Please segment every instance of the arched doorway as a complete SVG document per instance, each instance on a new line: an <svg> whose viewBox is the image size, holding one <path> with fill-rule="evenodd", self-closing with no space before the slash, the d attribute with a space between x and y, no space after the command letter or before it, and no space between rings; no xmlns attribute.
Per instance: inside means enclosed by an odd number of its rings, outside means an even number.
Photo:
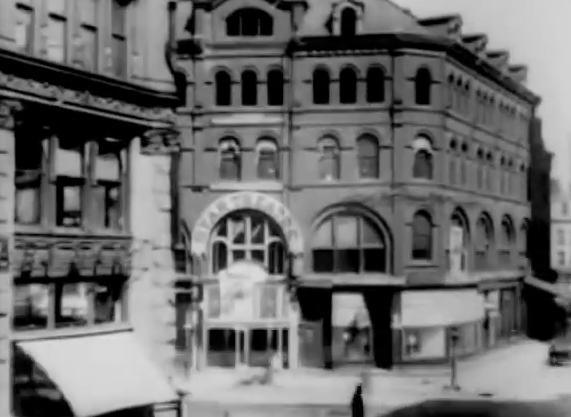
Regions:
<svg viewBox="0 0 571 417"><path fill-rule="evenodd" d="M295 349L290 349L296 328L288 293L288 245L281 229L271 217L260 211L246 209L230 212L218 221L211 232L207 257L209 263L207 276L203 277L204 297L202 304L202 335L203 365L213 367L267 366L276 354L284 367L290 366Z"/></svg>

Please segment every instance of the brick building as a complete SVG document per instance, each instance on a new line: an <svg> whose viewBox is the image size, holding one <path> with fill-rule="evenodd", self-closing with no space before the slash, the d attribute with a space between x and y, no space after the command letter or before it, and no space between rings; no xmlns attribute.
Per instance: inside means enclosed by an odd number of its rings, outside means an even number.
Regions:
<svg viewBox="0 0 571 417"><path fill-rule="evenodd" d="M0 3L0 231L2 258L0 276L0 416L63 415L97 415L122 410L113 415L145 416L154 403L160 404L165 416L175 412L177 397L148 358L153 356L162 363L161 348L173 334L166 330L175 312L166 308L169 298L168 281L173 275L170 246L170 151L176 139L172 109L177 100L171 74L164 59L164 43L167 38L166 7L158 0L5 0ZM133 324L141 331L134 337Z"/></svg>
<svg viewBox="0 0 571 417"><path fill-rule="evenodd" d="M171 23L179 58L173 68L186 103L180 110L181 145L176 199L180 223L177 250L186 254L186 274L179 276L177 302L177 348L197 366L263 365L277 351L286 366L335 366L366 361L387 368L399 362L443 360L450 354L449 333L454 326L459 332L458 352L465 355L494 345L523 329L526 317L520 290L527 266L525 250L530 210L526 185L530 160L529 127L540 99L525 87L526 66L510 64L508 51L488 50L486 34L463 34L461 16L453 15L421 20L387 0L265 0L189 1L171 2Z"/></svg>

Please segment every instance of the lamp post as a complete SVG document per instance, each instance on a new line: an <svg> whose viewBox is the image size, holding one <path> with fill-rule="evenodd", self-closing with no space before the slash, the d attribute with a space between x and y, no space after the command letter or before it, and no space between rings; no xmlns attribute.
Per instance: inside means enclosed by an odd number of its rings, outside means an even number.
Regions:
<svg viewBox="0 0 571 417"><path fill-rule="evenodd" d="M450 357L451 375L451 379L449 389L455 391L459 391L460 387L457 381L457 344L459 340L459 328L455 326L450 329Z"/></svg>

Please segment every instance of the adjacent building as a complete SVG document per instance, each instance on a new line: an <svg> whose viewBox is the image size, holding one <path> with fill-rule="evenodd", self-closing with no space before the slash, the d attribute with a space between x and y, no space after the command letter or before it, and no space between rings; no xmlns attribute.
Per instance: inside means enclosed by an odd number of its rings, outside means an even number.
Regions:
<svg viewBox="0 0 571 417"><path fill-rule="evenodd" d="M526 326L522 281L528 270L526 253L530 214L528 175L530 164L530 124L540 99L525 86L526 66L510 64L508 51L489 49L487 35L462 33L462 17L454 15L421 20L387 0L229 0L171 1L171 27L177 58L172 70L186 105L178 109L181 140L175 198L178 222L175 250L178 261L176 345L187 366L260 366L277 357L283 366L336 367L358 362L389 368L396 363L443 360L451 353L451 331L460 335L455 351L468 355L507 340Z"/></svg>
<svg viewBox="0 0 571 417"><path fill-rule="evenodd" d="M165 331L175 312L165 307L172 295L167 281L174 276L170 242L170 153L177 139L173 109L177 102L175 88L163 54L167 35L167 9L160 0L3 0L0 9L0 416L52 415L59 416L104 414L142 416L156 408L156 416L176 412L177 396L149 358L163 364L157 342L172 339ZM140 332L133 335L134 324Z"/></svg>

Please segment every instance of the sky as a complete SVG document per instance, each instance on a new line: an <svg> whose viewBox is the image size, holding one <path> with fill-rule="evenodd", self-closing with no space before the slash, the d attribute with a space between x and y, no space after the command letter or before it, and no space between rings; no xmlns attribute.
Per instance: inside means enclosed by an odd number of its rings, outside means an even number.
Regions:
<svg viewBox="0 0 571 417"><path fill-rule="evenodd" d="M461 14L463 21L463 33L483 32L488 35L488 49L505 49L510 51L510 62L514 64L526 64L529 69L527 86L543 99L537 114L543 119L543 134L546 145L554 154L552 177L568 182L571 178L571 0L392 0L397 4L408 9L418 17L456 13Z"/></svg>

